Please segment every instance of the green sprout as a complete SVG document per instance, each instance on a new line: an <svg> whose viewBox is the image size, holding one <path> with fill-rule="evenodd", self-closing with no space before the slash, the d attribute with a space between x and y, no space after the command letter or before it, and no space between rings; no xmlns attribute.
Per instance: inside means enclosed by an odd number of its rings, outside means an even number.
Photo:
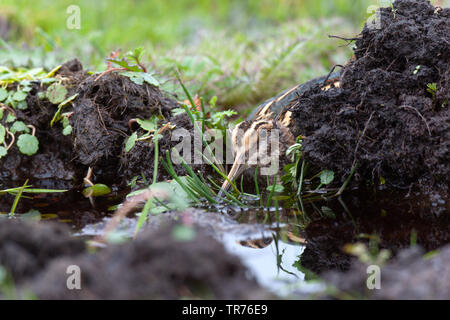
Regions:
<svg viewBox="0 0 450 320"><path fill-rule="evenodd" d="M122 59L117 59L111 58L106 61L112 62L119 67L109 69L102 73L96 80L100 77L107 72L116 71L120 71L119 74L127 77L133 82L139 85L143 85L144 82L157 87L160 85L159 81L153 77L153 74L148 73L146 68L141 61L144 51L143 47L140 47L126 53Z"/></svg>
<svg viewBox="0 0 450 320"><path fill-rule="evenodd" d="M434 99L437 92L437 83L428 83L427 86L427 92L431 93Z"/></svg>
<svg viewBox="0 0 450 320"><path fill-rule="evenodd" d="M129 152L134 146L137 141L143 141L154 137L155 133L158 128L158 117L154 115L149 119L142 120L138 118L130 120L130 124L134 122L139 124L140 128L144 131L143 135L139 137L137 131L133 132L128 138L125 143L125 152Z"/></svg>

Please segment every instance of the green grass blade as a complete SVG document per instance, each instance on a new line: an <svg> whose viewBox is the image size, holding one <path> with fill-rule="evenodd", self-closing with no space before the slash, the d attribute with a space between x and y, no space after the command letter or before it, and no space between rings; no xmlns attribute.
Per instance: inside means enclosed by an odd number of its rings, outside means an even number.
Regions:
<svg viewBox="0 0 450 320"><path fill-rule="evenodd" d="M10 216L14 216L15 212L16 209L19 201L22 195L23 191L26 187L28 182L28 178L25 183L22 187L20 187L19 191L17 193L10 211Z"/></svg>

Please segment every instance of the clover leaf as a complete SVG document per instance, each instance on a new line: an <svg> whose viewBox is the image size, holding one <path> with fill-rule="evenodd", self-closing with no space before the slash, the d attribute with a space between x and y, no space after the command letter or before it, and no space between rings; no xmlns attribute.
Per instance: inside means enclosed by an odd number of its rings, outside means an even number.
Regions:
<svg viewBox="0 0 450 320"><path fill-rule="evenodd" d="M24 101L26 99L27 93L23 91L18 91L12 96L13 100L18 101Z"/></svg>
<svg viewBox="0 0 450 320"><path fill-rule="evenodd" d="M11 127L10 127L9 131L14 134L18 132L24 132L29 133L30 129L28 128L24 122L20 121L15 121Z"/></svg>
<svg viewBox="0 0 450 320"><path fill-rule="evenodd" d="M3 88L0 88L0 101L4 101L8 96L8 92Z"/></svg>
<svg viewBox="0 0 450 320"><path fill-rule="evenodd" d="M67 94L67 90L63 85L55 83L49 86L46 92L46 95L49 101L54 104L59 104L64 101L65 98Z"/></svg>
<svg viewBox="0 0 450 320"><path fill-rule="evenodd" d="M39 143L37 138L34 136L30 134L21 134L18 138L17 145L18 147L20 152L26 155L30 156L34 154L38 151L38 147Z"/></svg>

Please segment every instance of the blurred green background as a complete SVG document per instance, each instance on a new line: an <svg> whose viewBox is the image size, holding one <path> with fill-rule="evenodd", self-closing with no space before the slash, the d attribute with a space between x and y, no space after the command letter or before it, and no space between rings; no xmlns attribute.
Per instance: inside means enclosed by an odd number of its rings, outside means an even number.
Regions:
<svg viewBox="0 0 450 320"><path fill-rule="evenodd" d="M144 47L146 52L144 62L164 83L164 88L173 92L179 92L179 87L173 80L175 66L181 71L184 80L191 91L207 98L217 95L219 105L227 107L253 106L289 87L327 73L334 64L344 64L351 55L351 49L344 41L328 38L329 34L351 37L359 32L368 16L367 7L378 4L377 0L204 0L126 0L118 1L96 0L39 0L35 1L15 0L0 0L0 35L4 41L0 53L0 65L24 66L28 67L41 66L49 69L73 57L79 58L87 69L100 71L106 68L105 60L111 51L119 49L125 52L136 47ZM81 12L81 30L69 30L65 25L69 15L66 11L69 5L79 5Z"/></svg>

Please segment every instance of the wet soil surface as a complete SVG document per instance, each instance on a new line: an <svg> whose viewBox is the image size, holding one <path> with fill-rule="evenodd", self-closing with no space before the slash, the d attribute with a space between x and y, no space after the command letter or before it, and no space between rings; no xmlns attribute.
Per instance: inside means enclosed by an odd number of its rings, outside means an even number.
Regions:
<svg viewBox="0 0 450 320"><path fill-rule="evenodd" d="M250 211L240 212L246 218L241 220L236 212L221 214L194 209L152 216L141 231L137 239L120 244L108 244L106 248L87 249L86 240L102 233L109 219L75 229L76 238L64 224L51 222L32 223L25 221L0 219L0 263L11 272L19 289L31 291L40 299L67 298L99 298L103 299L130 298L175 298L186 297L238 299L270 298L277 294L283 297L310 298L342 298L346 297L444 299L450 298L447 287L442 285L442 280L449 277L447 265L450 253L445 244L449 244L448 216L434 217L420 215L420 210L410 210L410 202L396 208L373 200L374 208L371 212L359 212L370 205L362 202L362 208L352 204L350 197L340 202L325 203L335 212L335 218L314 217L305 229L296 229L293 216L287 212L282 214L280 222L262 224L264 217ZM377 238L378 250L388 249L394 257L382 267L382 290L366 290L367 266L343 250L345 245L358 242L368 244L368 236ZM78 265L82 271L83 290L66 290L67 267L71 265ZM136 226L136 218L126 218L117 230L121 234L131 238ZM181 240L176 238L174 228L195 225L195 238ZM310 273L319 275L325 282L321 285L306 284L303 280L310 278ZM323 285L334 286L340 291L330 296ZM411 248L411 236L415 231L417 245ZM436 249L437 254L428 258L424 254Z"/></svg>
<svg viewBox="0 0 450 320"><path fill-rule="evenodd" d="M54 223L39 224L1 219L0 224L1 249L0 262L14 277L16 285L19 289L30 289L39 299L160 299L181 298L179 297L230 299L266 298L271 296L265 290L260 288L237 257L227 254L221 244L207 235L200 228L196 228L192 239L178 240L173 231L181 224L168 223L160 225L157 231L144 231L133 241L117 245L110 245L96 253L88 252L83 239L73 237L66 226ZM80 266L82 290L68 290L66 285L67 279L67 268L72 265Z"/></svg>
<svg viewBox="0 0 450 320"><path fill-rule="evenodd" d="M419 188L433 196L437 194L448 199L450 180L450 14L450 8L437 9L426 0L397 0L392 8L382 8L378 26L365 26L361 34L356 38L354 52L355 58L341 70L340 87L324 91L319 87L310 89L293 101L291 106L297 133L305 135L303 149L306 161L318 167L335 171L342 180L336 179L336 184L344 182L353 167L358 165L351 183L358 185L372 183L393 189ZM429 84L436 84L436 91L431 93L426 90Z"/></svg>

